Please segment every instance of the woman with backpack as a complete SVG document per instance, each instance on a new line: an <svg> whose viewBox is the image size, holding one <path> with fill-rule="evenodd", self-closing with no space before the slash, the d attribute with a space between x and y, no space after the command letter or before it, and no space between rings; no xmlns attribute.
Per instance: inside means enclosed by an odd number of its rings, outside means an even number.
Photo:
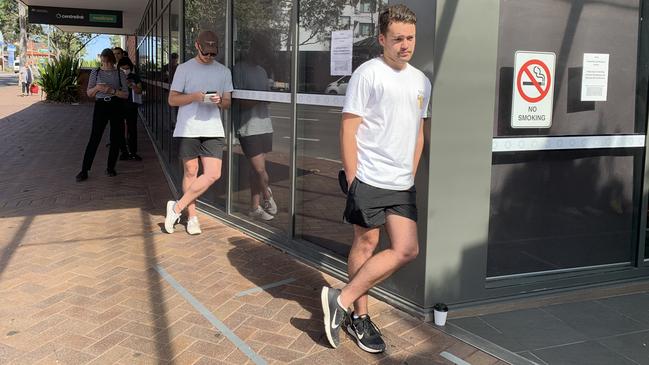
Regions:
<svg viewBox="0 0 649 365"><path fill-rule="evenodd" d="M91 168L97 149L101 141L106 125L110 122L110 146L106 174L110 176L116 176L115 168L121 146L124 142L124 123L123 102L129 97L126 75L115 67L116 60L111 48L105 48L100 55L101 66L91 72L88 83L87 94L90 98L95 98L91 135L85 151L81 170L76 177L77 182L85 181L88 177L88 172Z"/></svg>

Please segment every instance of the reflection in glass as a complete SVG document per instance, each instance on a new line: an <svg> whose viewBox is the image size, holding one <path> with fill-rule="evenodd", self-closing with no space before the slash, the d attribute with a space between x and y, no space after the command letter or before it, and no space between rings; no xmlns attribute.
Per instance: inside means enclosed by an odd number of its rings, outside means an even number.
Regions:
<svg viewBox="0 0 649 365"><path fill-rule="evenodd" d="M638 192L634 190L635 171L641 171L638 164L642 159L640 152L629 150L614 152L604 151L544 151L495 155L492 170L490 217L488 240L488 277L547 271L617 263L628 263L631 259L631 249L637 236L636 222Z"/></svg>
<svg viewBox="0 0 649 365"><path fill-rule="evenodd" d="M170 32L169 57L168 65L165 70L165 76L169 85L172 83L175 72L179 62L180 43L179 22L180 7L182 3L180 0L173 0L169 7L170 12L169 23ZM178 154L178 144L172 136L175 127L178 107L172 107L167 105L169 109L170 119L169 130L170 144L169 153L171 172L172 177L178 186L181 184L183 174L181 161L177 158Z"/></svg>
<svg viewBox="0 0 649 365"><path fill-rule="evenodd" d="M167 147L164 144L162 123L164 118L163 111L167 102L162 100L163 96L163 90L161 82L162 78L163 45L163 26L165 22L162 17L157 20L155 46L156 51L155 60L155 80L157 85L156 88L156 102L155 107L156 111L155 130L155 136L162 151Z"/></svg>
<svg viewBox="0 0 649 365"><path fill-rule="evenodd" d="M341 108L303 105L298 105L297 141L296 203L295 232L297 237L317 244L343 256L347 256L352 240L352 227L341 222L345 203L345 197L340 190L337 180L338 171L342 166L339 149L339 129L341 117ZM378 10L388 2L377 0L355 2L318 0L300 2L300 20L299 50L300 64L298 86L298 91L304 93L344 95L349 81L349 75L330 75L330 48L331 32L337 30L353 30L353 45L352 69L356 69L362 63L379 55L381 50L377 40Z"/></svg>
<svg viewBox="0 0 649 365"><path fill-rule="evenodd" d="M288 204L290 184L290 167L289 163L292 123L290 103L276 103L250 98L238 98L233 101L231 116L235 137L233 149L232 210L235 214L243 214L249 219L276 229L287 231L289 225ZM274 92L290 92L290 63L291 47L289 34L291 9L291 2L284 0L264 1L245 0L234 2L234 22L233 29L234 51L233 81L235 89Z"/></svg>
<svg viewBox="0 0 649 365"><path fill-rule="evenodd" d="M586 135L644 133L646 119L635 121L636 109L636 99L631 96L636 94L636 76L638 51L639 0L598 1L530 0L509 1L501 0L497 67L496 118L494 125L494 136L539 135ZM556 53L553 114L551 127L538 129L511 129L511 108L514 80L514 59L517 50L540 50ZM584 53L590 52L610 54L607 102L581 101L581 87Z"/></svg>
<svg viewBox="0 0 649 365"><path fill-rule="evenodd" d="M297 155L296 202L295 232L297 237L317 244L343 256L347 256L352 240L352 227L342 222L342 214L345 206L346 196L341 192L338 184L337 175L341 167L338 137L342 109L337 108L302 105L298 105L298 132Z"/></svg>
<svg viewBox="0 0 649 365"><path fill-rule="evenodd" d="M256 219L267 221L272 220L277 213L277 206L269 186L269 176L266 167L266 155L272 151L273 131L268 102L256 100L239 100L237 118L234 119L234 129L242 150L249 163L250 216ZM233 81L235 89L270 91L269 80L266 70L261 66L268 57L267 41L263 34L257 34L251 39L250 46L240 51L240 59L233 68Z"/></svg>
<svg viewBox="0 0 649 365"><path fill-rule="evenodd" d="M356 2L355 6L346 1L337 0L333 1L317 0L300 2L299 37L299 49L300 65L298 85L298 91L302 93L322 93L340 95L345 93L348 77L342 79L341 75L332 75L330 71L330 50L331 32L338 30L353 30L353 43L352 68L355 69L364 62L379 55L382 50L377 40L378 9L384 6L388 1L376 0Z"/></svg>
<svg viewBox="0 0 649 365"><path fill-rule="evenodd" d="M219 53L216 59L220 64L225 64L224 59L226 11L226 0L185 0L184 25L184 61L196 56L195 40L201 30L213 30L219 38Z"/></svg>
<svg viewBox="0 0 649 365"><path fill-rule="evenodd" d="M162 138L161 142L163 147L161 152L167 161L171 159L170 151L173 129L171 126L170 107L167 102L169 94L169 80L168 73L170 53L170 8L167 8L164 12L162 17L163 25L163 30L161 35L162 39L162 50L161 54L162 58L161 77L162 91L161 100L162 122L161 134Z"/></svg>

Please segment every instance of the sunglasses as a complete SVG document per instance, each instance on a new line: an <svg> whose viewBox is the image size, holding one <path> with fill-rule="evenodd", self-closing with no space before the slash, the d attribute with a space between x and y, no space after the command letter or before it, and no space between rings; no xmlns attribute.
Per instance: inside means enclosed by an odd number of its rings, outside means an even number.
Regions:
<svg viewBox="0 0 649 365"><path fill-rule="evenodd" d="M202 56L207 57L216 57L217 55L217 53L207 52L203 52L202 48L199 45L199 51Z"/></svg>
<svg viewBox="0 0 649 365"><path fill-rule="evenodd" d="M201 51L202 52L200 52L202 56L207 57L207 56L211 57L215 57L218 55L215 53L209 53L211 52L205 53Z"/></svg>

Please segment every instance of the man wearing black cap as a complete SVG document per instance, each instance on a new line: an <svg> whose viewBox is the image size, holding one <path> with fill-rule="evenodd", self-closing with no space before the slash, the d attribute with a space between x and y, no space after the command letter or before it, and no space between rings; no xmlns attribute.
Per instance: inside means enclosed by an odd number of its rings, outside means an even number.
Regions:
<svg viewBox="0 0 649 365"><path fill-rule="evenodd" d="M195 200L220 178L224 143L224 133L220 110L229 108L231 103L232 81L230 70L214 60L218 53L218 38L214 32L206 30L199 32L195 45L198 52L196 56L177 67L170 89L168 101L170 106L179 108L173 137L177 138L179 145L179 156L183 161L184 170L183 181L183 195L179 201L168 201L166 207L165 230L169 233L174 233L174 224L179 221L182 211L186 208L188 213L187 230L188 234L200 234L201 232L196 213ZM203 174L198 176L199 158L203 168Z"/></svg>

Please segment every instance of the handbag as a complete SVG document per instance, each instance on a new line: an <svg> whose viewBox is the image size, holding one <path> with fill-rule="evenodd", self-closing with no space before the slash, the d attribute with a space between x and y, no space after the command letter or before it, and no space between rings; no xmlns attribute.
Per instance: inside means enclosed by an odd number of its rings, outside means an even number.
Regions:
<svg viewBox="0 0 649 365"><path fill-rule="evenodd" d="M30 93L35 94L37 94L39 91L39 87L35 84L31 84L30 89Z"/></svg>

